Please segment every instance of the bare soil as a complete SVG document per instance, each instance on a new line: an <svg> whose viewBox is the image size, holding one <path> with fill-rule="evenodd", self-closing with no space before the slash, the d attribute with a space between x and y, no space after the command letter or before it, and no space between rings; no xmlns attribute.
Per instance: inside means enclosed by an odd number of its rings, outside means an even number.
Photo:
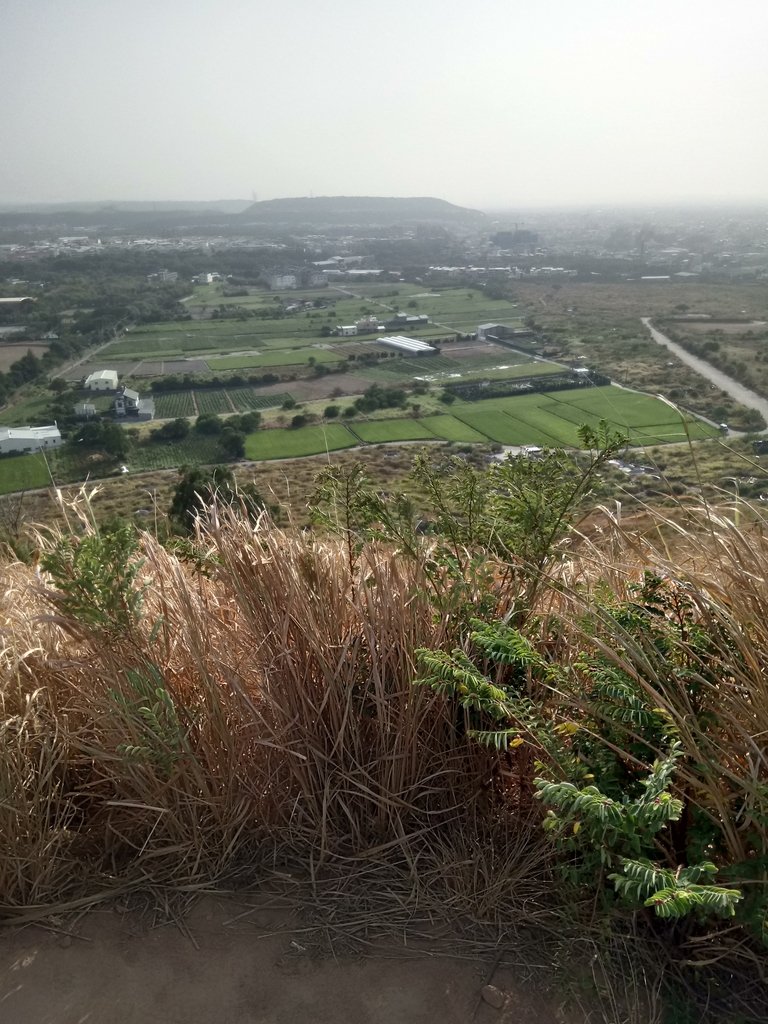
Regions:
<svg viewBox="0 0 768 1024"><path fill-rule="evenodd" d="M33 342L4 342L0 344L0 372L6 372L12 364L26 355L28 351L39 357L48 350L48 344Z"/></svg>
<svg viewBox="0 0 768 1024"><path fill-rule="evenodd" d="M360 945L348 941L341 931L303 927L290 910L273 908L263 900L237 904L224 899L205 898L182 921L156 926L146 916L117 907L92 912L75 923L53 918L53 924L0 931L0 1019L11 1024L317 1024L513 1024L554 1024L577 1020L558 1007L559 998L531 990L520 973L516 983L495 961L435 950L388 944L362 955ZM497 991L489 994L501 1005L495 1008L483 999L482 989L491 983Z"/></svg>
<svg viewBox="0 0 768 1024"><path fill-rule="evenodd" d="M361 394L371 385L371 381L353 374L348 373L343 375L330 375L323 377L282 382L278 385L271 385L259 389L259 394L264 394L288 392L298 401L302 402L334 397L334 392L342 388L345 397Z"/></svg>

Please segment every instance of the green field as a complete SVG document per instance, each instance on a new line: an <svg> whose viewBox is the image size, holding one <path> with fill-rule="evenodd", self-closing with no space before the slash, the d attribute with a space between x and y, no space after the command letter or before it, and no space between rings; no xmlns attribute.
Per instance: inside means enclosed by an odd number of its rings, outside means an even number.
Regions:
<svg viewBox="0 0 768 1024"><path fill-rule="evenodd" d="M238 355L219 358L212 358L207 360L209 368L213 371L295 365L308 362L311 357L318 363L329 363L341 361L341 356L326 349L320 348L297 348L295 349L277 349L246 355Z"/></svg>
<svg viewBox="0 0 768 1024"><path fill-rule="evenodd" d="M477 408L467 412L457 412L457 417L470 427L485 435L487 439L504 445L515 446L530 444L549 446L558 444L573 445L578 440L575 429L569 432L567 438L557 437L552 434L544 434L526 421L510 415L503 411Z"/></svg>
<svg viewBox="0 0 768 1024"><path fill-rule="evenodd" d="M496 442L504 445L579 446L578 427L585 423L594 426L604 417L615 428L627 433L632 444L649 445L715 436L718 431L702 421L684 420L673 408L653 397L610 386L597 388L487 399L474 402L456 401L449 412L416 418L406 417L355 422L350 427L337 423L292 429L262 430L247 436L246 456L253 460L301 457L351 447L362 441L371 444L404 441L440 440L462 443ZM132 472L220 462L216 439L192 435L180 443L133 443L126 462ZM0 459L0 494L48 486L50 479L42 456L31 454ZM234 407L244 410L279 404L288 394L265 396L249 388L196 390L199 411L231 411L230 398ZM115 462L93 463L76 451L63 448L48 455L56 483L71 482L115 471ZM192 395L187 391L154 396L166 416L191 415Z"/></svg>
<svg viewBox="0 0 768 1024"><path fill-rule="evenodd" d="M355 423L352 427L353 431L363 442L375 444L398 441L421 440L436 440L436 434L420 420L409 418L393 419Z"/></svg>
<svg viewBox="0 0 768 1024"><path fill-rule="evenodd" d="M508 323L518 323L523 312L514 302L489 299L476 289L454 288L429 293L419 286L367 284L349 287L357 293L350 297L332 289L277 293L256 290L245 296L224 296L215 284L196 288L187 305L196 309L240 306L244 313L232 319L183 320L144 325L135 328L103 350L104 359L159 358L207 353L242 352L255 349L304 349L321 338L323 329L355 321L368 314L373 314L384 320L399 312L428 315L434 323L408 332L416 337L437 338L451 332L474 333L479 323L498 321ZM313 352L306 355L268 361L262 356L254 362L222 363L217 370L261 366L292 365L306 360L309 354L315 354L319 362L333 361ZM302 308L290 313L282 313L281 303L287 304L316 299L323 304L320 308ZM249 356L231 356L244 361Z"/></svg>
<svg viewBox="0 0 768 1024"><path fill-rule="evenodd" d="M50 477L43 458L41 454L30 454L26 455L10 456L0 458L0 495L22 490L42 488L50 485Z"/></svg>
<svg viewBox="0 0 768 1024"><path fill-rule="evenodd" d="M440 414L431 416L425 416L419 422L433 432L435 436L444 440L461 443L478 442L486 442L487 438L464 422L449 414Z"/></svg>
<svg viewBox="0 0 768 1024"><path fill-rule="evenodd" d="M306 456L351 447L359 442L343 424L330 424L323 426L309 426L296 429L280 429L260 431L248 436L246 440L246 458L253 460L265 460Z"/></svg>
<svg viewBox="0 0 768 1024"><path fill-rule="evenodd" d="M651 396L609 386L579 391L565 391L550 395L553 405L541 404L545 411L554 412L560 419L568 419L576 423L592 422L592 426L603 417L617 427L626 431L634 442L639 444L652 443L657 439L661 441L684 441L690 438L696 440L714 436L718 433L716 429L703 421L683 416L670 406Z"/></svg>
<svg viewBox="0 0 768 1024"><path fill-rule="evenodd" d="M594 426L604 417L614 429L626 432L632 444L641 445L686 440L688 432L693 439L713 436L718 431L699 421L684 421L672 408L652 397L608 386L599 388L496 398L472 402L458 401L451 406L451 412L420 418L406 417L356 422L348 430L346 426L306 427L299 430L266 430L249 436L246 449L249 458L258 459L297 457L355 444L355 435L368 444L437 439L462 443L491 441L510 446L538 445L544 447L578 447L580 443L578 428L583 422Z"/></svg>
<svg viewBox="0 0 768 1024"><path fill-rule="evenodd" d="M354 370L367 379L386 381L421 378L447 384L460 380L505 379L515 379L553 374L562 372L562 367L545 361L533 360L517 354L501 352L497 357L471 357L466 359L452 358L448 356L424 357L417 359L400 358L395 360L386 360L372 366Z"/></svg>
<svg viewBox="0 0 768 1024"><path fill-rule="evenodd" d="M582 424L596 426L600 419L606 419L610 426L627 434L631 443L639 445L669 442L677 442L714 436L718 431L701 421L684 419L674 410L656 398L609 386L595 388L490 399L476 402L457 402L451 408L453 415L496 442L508 445L525 444L579 446L578 427Z"/></svg>

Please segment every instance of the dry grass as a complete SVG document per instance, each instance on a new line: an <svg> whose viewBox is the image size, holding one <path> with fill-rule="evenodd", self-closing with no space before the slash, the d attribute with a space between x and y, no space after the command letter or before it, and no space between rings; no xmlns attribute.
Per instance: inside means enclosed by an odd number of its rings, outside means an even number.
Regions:
<svg viewBox="0 0 768 1024"><path fill-rule="evenodd" d="M417 649L452 645L456 628L448 613L436 614L423 564L381 544L364 547L353 577L342 542L275 526L265 517L256 527L229 514L215 515L198 536L198 560L186 562L145 533L141 539L142 578L148 587L142 616L123 631L69 616L46 575L18 562L4 565L0 593L0 916L20 920L148 885L186 893L298 864L315 893L354 893L360 914L404 922L416 916L462 919L491 926L499 936L532 923L551 929L558 907L545 847L531 812L497 785L496 756L468 741L460 717L428 688L414 686ZM751 885L765 885L764 859L768 850L768 539L760 522L741 525L734 510L688 510L686 526L649 510L642 534L604 512L602 530L577 538L538 596L530 637L567 664L589 643L638 681L654 706L667 709L685 747L678 787L718 833L725 862L755 865ZM712 639L719 676L690 657L701 688L701 707L691 708L689 691L670 682L658 657L606 618L604 634L594 637L595 597L609 590L621 602L646 569L662 575L690 601L696 622ZM682 948L690 962L742 961L755 974L754 948L738 936L712 934L705 945L693 933ZM538 694L553 716L573 713L573 696ZM520 751L512 767L527 784L536 765ZM713 725L702 730L702 706Z"/></svg>
<svg viewBox="0 0 768 1024"><path fill-rule="evenodd" d="M390 861L413 873L434 835L457 829L471 815L488 768L487 758L459 737L446 709L430 692L411 688L416 647L441 644L445 623L435 620L418 567L376 547L364 552L359 579L351 581L337 545L283 532L266 523L255 532L245 523L234 521L210 527L210 576L194 571L145 534L142 545L143 573L151 582L143 618L120 636L66 616L31 568L17 563L6 567L0 609L3 640L2 677L2 832L14 839L0 859L0 905L6 913L74 898L90 887L153 883L188 886L293 850L306 855L313 876L333 863Z"/></svg>

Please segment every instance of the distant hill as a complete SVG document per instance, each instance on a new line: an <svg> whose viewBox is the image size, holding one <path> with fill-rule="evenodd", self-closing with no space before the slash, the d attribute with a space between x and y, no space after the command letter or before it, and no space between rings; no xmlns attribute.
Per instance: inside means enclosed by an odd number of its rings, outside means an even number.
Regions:
<svg viewBox="0 0 768 1024"><path fill-rule="evenodd" d="M28 213L41 214L65 212L76 212L93 213L102 211L136 213L191 212L195 213L214 212L229 214L239 214L251 205L250 200L229 200L195 201L168 200L164 201L111 201L89 202L35 203L0 203L0 213Z"/></svg>
<svg viewBox="0 0 768 1024"><path fill-rule="evenodd" d="M247 208L241 215L243 220L272 226L295 227L306 225L319 226L388 226L427 223L466 228L485 225L486 216L479 211L458 206L441 199L430 197L358 197L336 196L332 197L301 197L277 199L257 202Z"/></svg>

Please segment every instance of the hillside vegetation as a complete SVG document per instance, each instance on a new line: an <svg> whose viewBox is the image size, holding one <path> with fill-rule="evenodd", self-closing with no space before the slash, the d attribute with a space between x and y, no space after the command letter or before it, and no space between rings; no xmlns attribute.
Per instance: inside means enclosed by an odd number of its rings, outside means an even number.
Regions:
<svg viewBox="0 0 768 1024"><path fill-rule="evenodd" d="M274 199L256 202L243 211L242 218L247 221L283 225L309 224L314 226L341 225L379 226L421 222L473 226L483 225L488 218L479 211L461 207L438 198L427 197L318 196Z"/></svg>
<svg viewBox="0 0 768 1024"><path fill-rule="evenodd" d="M380 497L358 464L327 468L316 483L313 532L276 526L265 512L223 505L199 518L193 535L166 543L122 525L96 530L87 494L63 511L69 527L37 534L37 561L6 561L0 607L0 913L13 922L79 908L134 889L192 893L285 868L354 901L358 920L381 905L399 928L417 911L494 936L496 942L540 941L578 972L588 960L606 1021L761 1020L767 1011L764 946L768 841L768 690L768 545L761 524L733 509L688 509L686 527L657 516L655 540L625 532L620 519L604 511L588 539L579 526L593 479L623 439L584 430L587 454L575 460L559 451L478 471L461 461L418 460L414 469L432 511L417 521L406 497Z"/></svg>

